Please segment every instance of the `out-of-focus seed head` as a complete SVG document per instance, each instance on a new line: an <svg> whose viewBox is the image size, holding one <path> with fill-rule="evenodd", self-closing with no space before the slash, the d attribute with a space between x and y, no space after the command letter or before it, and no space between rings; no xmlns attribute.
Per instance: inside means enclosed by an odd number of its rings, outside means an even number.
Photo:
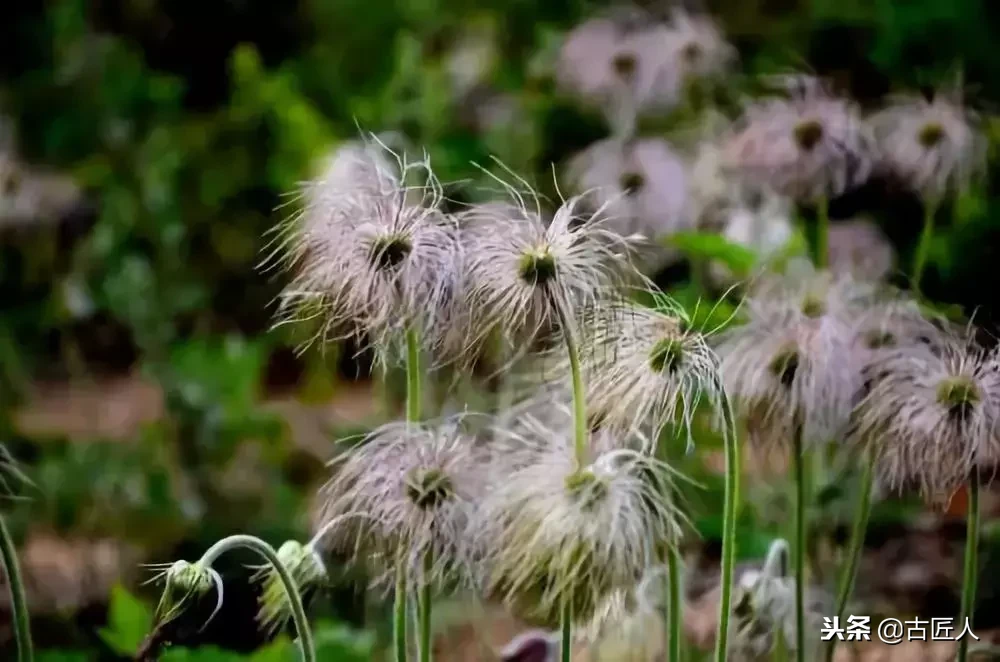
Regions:
<svg viewBox="0 0 1000 662"><path fill-rule="evenodd" d="M723 155L726 166L750 181L766 186L800 203L835 197L864 183L870 176L876 154L874 138L852 102L828 94L818 83L805 87L789 99L775 99L762 101L748 107L736 130L725 143Z"/></svg>
<svg viewBox="0 0 1000 662"><path fill-rule="evenodd" d="M884 281L893 272L896 262L896 253L891 243L877 225L870 221L862 219L833 223L829 229L828 245L829 269L836 274L841 274L861 281L870 282Z"/></svg>
<svg viewBox="0 0 1000 662"><path fill-rule="evenodd" d="M546 429L543 423L537 427L541 435L501 437L498 442L505 449L497 454L499 464L493 472L495 482L479 513L477 537L482 541L485 592L504 600L521 618L552 628L559 622L560 606L566 602L572 606L574 624L587 624L612 592L634 586L654 562L661 545L674 544L679 533L679 518L670 501L669 468L646 454L626 449L602 451L590 465L579 468L574 461L571 427Z"/></svg>
<svg viewBox="0 0 1000 662"><path fill-rule="evenodd" d="M997 435L1000 423L1000 372L995 355L978 348L968 338L941 332L928 344L911 345L885 351L875 357L865 369L867 393L854 414L851 439L856 444L873 446L879 455L879 473L891 488L901 489L915 484L927 497L947 500L971 473L996 461L1000 443Z"/></svg>
<svg viewBox="0 0 1000 662"><path fill-rule="evenodd" d="M476 505L488 481L487 459L465 431L466 424L461 417L431 423L391 423L376 430L335 464L333 477L323 491L324 502L315 541L327 541L334 550L348 553L376 572L376 583L391 580L398 558L407 564L412 577L425 575L423 560L427 552L435 562L427 581L434 583L469 579L467 563L470 552L468 526Z"/></svg>
<svg viewBox="0 0 1000 662"><path fill-rule="evenodd" d="M277 557L290 576L303 600L307 600L310 595L327 581L328 577L326 567L320 555L311 543L304 545L298 541L288 540L277 551ZM261 586L257 619L261 626L270 633L275 632L291 618L291 608L286 590L276 570L270 564L257 567L254 578Z"/></svg>
<svg viewBox="0 0 1000 662"><path fill-rule="evenodd" d="M675 10L670 16L670 53L667 57L667 65L679 72L675 75L683 83L690 83L695 80L716 78L726 74L736 59L736 50L725 38L715 21L709 15L688 13L682 10Z"/></svg>
<svg viewBox="0 0 1000 662"><path fill-rule="evenodd" d="M326 177L305 192L306 209L290 221L280 237L275 252L293 276L280 298L280 317L285 321L310 321L318 328L312 340L327 341L353 336L374 349L380 362L399 356L405 330L414 329L425 350L437 361L449 360L446 338L456 313L461 256L455 222L439 210L443 193L426 160L413 163L379 145L351 146L335 156Z"/></svg>
<svg viewBox="0 0 1000 662"><path fill-rule="evenodd" d="M901 97L872 118L871 122L881 149L881 166L889 174L929 201L937 201L943 196L964 190L973 178L985 171L988 141L983 132L979 116L964 106L960 93L942 91L931 97Z"/></svg>

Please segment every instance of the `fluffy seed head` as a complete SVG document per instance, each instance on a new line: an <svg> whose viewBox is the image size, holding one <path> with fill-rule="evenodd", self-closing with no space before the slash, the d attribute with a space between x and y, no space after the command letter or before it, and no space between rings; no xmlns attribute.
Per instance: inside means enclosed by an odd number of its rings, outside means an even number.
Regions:
<svg viewBox="0 0 1000 662"><path fill-rule="evenodd" d="M736 51L726 40L715 21L709 15L688 13L682 10L675 10L671 15L669 53L667 64L677 71L676 77L684 83L697 79L713 78L725 74L735 60Z"/></svg>
<svg viewBox="0 0 1000 662"><path fill-rule="evenodd" d="M890 487L899 489L915 484L930 498L947 498L978 468L996 460L1000 441L997 436L1000 419L1000 373L995 354L985 352L964 338L941 333L928 345L915 345L887 351L873 361L865 370L867 392L854 415L851 438L857 444L874 446L879 455L879 472Z"/></svg>
<svg viewBox="0 0 1000 662"><path fill-rule="evenodd" d="M360 154L350 152L344 165L336 158L331 170L338 171L306 193L306 212L293 219L283 233L278 249L294 276L280 298L280 314L285 321L316 320L320 328L314 339L322 341L354 336L371 345L383 361L398 347L405 329L414 329L425 346L436 358L442 355L444 331L454 311L459 265L459 247L455 223L438 209L443 194L426 161L412 163L383 149L370 154L372 148ZM411 186L405 182L419 176L426 182ZM390 154L399 167L389 167Z"/></svg>
<svg viewBox="0 0 1000 662"><path fill-rule="evenodd" d="M851 281L837 280L821 275L798 283L780 280L773 285L765 285L745 303L746 323L723 332L720 346L721 368L728 393L735 398L739 411L746 421L752 438L759 443L774 441L788 443L797 425L801 427L805 443L824 443L841 438L861 385L860 371L863 355L852 350L854 320L870 303L871 293Z"/></svg>
<svg viewBox="0 0 1000 662"><path fill-rule="evenodd" d="M860 219L835 223L829 229L829 262L831 271L868 282L882 281L889 276L895 267L896 255L892 245L877 225L867 220Z"/></svg>
<svg viewBox="0 0 1000 662"><path fill-rule="evenodd" d="M545 430L545 435L503 440L512 447L498 454L503 463L494 472L496 480L478 518L484 555L486 593L502 598L520 617L552 628L559 621L560 606L569 600L575 623L586 624L612 592L634 586L657 557L658 549L675 542L679 532L678 516L671 506L668 467L644 453L623 449L602 451L592 464L579 468L573 460L571 427Z"/></svg>
<svg viewBox="0 0 1000 662"><path fill-rule="evenodd" d="M963 190L974 176L983 172L986 164L987 139L982 132L978 116L963 105L959 94L938 93L932 98L901 98L872 118L872 125L881 150L881 164L890 174L927 200L936 200L945 195Z"/></svg>
<svg viewBox="0 0 1000 662"><path fill-rule="evenodd" d="M304 600L327 580L327 571L321 556L311 543L304 545L298 541L288 540L277 551L277 557L288 572ZM258 567L253 579L260 583L261 591L257 620L268 632L273 633L288 621L291 615L291 609L285 588L273 566L269 564Z"/></svg>
<svg viewBox="0 0 1000 662"><path fill-rule="evenodd" d="M781 194L801 202L809 202L837 196L864 183L870 175L875 154L873 138L854 104L846 100L829 95L819 85L810 85L789 99L775 99L763 101L749 107L736 131L726 142L724 149L724 161L729 168L750 180L770 187Z"/></svg>
<svg viewBox="0 0 1000 662"><path fill-rule="evenodd" d="M463 564L468 552L467 527L475 505L487 481L484 456L465 433L462 418L455 418L433 423L391 423L371 432L361 444L336 462L334 477L323 490L324 502L316 539L328 541L334 549L349 553L375 570L385 573L376 580L389 579L398 559L402 559L413 577L424 577L423 557L430 552L434 561L429 583L463 578Z"/></svg>

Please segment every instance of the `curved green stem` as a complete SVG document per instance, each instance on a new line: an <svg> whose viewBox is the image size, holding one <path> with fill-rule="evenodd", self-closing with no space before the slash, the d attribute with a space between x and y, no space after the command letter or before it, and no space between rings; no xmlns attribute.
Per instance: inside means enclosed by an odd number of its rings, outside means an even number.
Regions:
<svg viewBox="0 0 1000 662"><path fill-rule="evenodd" d="M861 493L856 507L847 554L846 563L841 572L835 606L835 615L838 620L842 620L853 589L864 545L865 535L871 511L871 498L877 453L874 448L869 448L866 454L861 481ZM826 662L832 662L837 640L834 636L826 652Z"/></svg>
<svg viewBox="0 0 1000 662"><path fill-rule="evenodd" d="M821 269L828 267L829 257L829 200L824 196L817 201L817 225L816 254L815 258L817 267Z"/></svg>
<svg viewBox="0 0 1000 662"><path fill-rule="evenodd" d="M419 662L430 662L432 658L432 590L429 578L433 562L432 551L426 551L423 560L423 576L421 580L418 609L418 619L419 639L418 658Z"/></svg>
<svg viewBox="0 0 1000 662"><path fill-rule="evenodd" d="M586 407L584 387L580 362L579 350L570 320L560 305L556 302L554 306L558 313L562 333L568 356L571 374L573 402L574 438L574 450L577 467L581 468L587 464L588 456L588 430L586 414Z"/></svg>
<svg viewBox="0 0 1000 662"><path fill-rule="evenodd" d="M0 517L0 560L6 572L11 602L18 653L18 661L23 662L30 662L33 658L33 653L30 629L30 618L19 566L16 547L2 517Z"/></svg>
<svg viewBox="0 0 1000 662"><path fill-rule="evenodd" d="M215 560L226 552L241 547L249 549L260 555L273 567L285 590L288 598L293 621L298 635L298 642L303 662L316 662L315 649L312 635L304 609L300 593L294 581L272 547L262 540L253 536L243 534L230 536L216 543L205 552L199 562L206 568L210 568Z"/></svg>
<svg viewBox="0 0 1000 662"><path fill-rule="evenodd" d="M396 568L396 579L394 601L393 624L393 643L395 658L395 662L406 662L407 658L407 582L406 563L399 561Z"/></svg>
<svg viewBox="0 0 1000 662"><path fill-rule="evenodd" d="M731 598L735 557L736 533L736 514L739 495L739 467L740 463L739 444L731 404L725 396L722 401L722 410L725 428L724 438L726 462L722 551L720 586L721 593L715 655L716 662L725 662L727 657L729 624L731 612Z"/></svg>
<svg viewBox="0 0 1000 662"><path fill-rule="evenodd" d="M967 619L971 622L974 611L978 576L979 502L979 478L978 473L975 469L972 474L968 488L967 538L966 540L960 617L958 627L964 628ZM963 635L959 642L958 654L956 658L956 662L967 662L970 635Z"/></svg>
<svg viewBox="0 0 1000 662"><path fill-rule="evenodd" d="M572 656L572 596L567 596L565 599L561 609L560 622L561 628L560 651L560 662L571 662Z"/></svg>
<svg viewBox="0 0 1000 662"><path fill-rule="evenodd" d="M795 584L795 639L796 645L795 658L797 662L805 662L805 612L804 607L805 585L805 559L806 537L805 529L806 489L805 465L802 438L802 425L797 425L794 433L792 450L793 478L795 486L794 523L793 565Z"/></svg>
<svg viewBox="0 0 1000 662"><path fill-rule="evenodd" d="M933 238L935 216L938 206L938 202L929 200L924 202L924 221L923 226L915 254L912 268L911 281L911 289L915 292L919 292L921 279L929 253L930 246Z"/></svg>
<svg viewBox="0 0 1000 662"><path fill-rule="evenodd" d="M681 585L681 560L679 552L675 549L670 549L667 555L667 592L668 598L666 606L666 611L668 638L668 662L681 662L681 628L683 608Z"/></svg>

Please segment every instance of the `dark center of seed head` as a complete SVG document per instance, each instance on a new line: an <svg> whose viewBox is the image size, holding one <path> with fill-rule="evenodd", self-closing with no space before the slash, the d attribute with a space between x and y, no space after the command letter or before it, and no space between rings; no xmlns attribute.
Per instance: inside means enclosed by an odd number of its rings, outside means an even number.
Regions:
<svg viewBox="0 0 1000 662"><path fill-rule="evenodd" d="M770 369L784 387L789 388L792 386L799 366L799 358L798 351L792 347L777 354L772 361L770 365Z"/></svg>
<svg viewBox="0 0 1000 662"><path fill-rule="evenodd" d="M592 508L604 498L607 493L607 487L590 469L578 469L566 477L566 488L571 496L580 500L581 505L586 509Z"/></svg>
<svg viewBox="0 0 1000 662"><path fill-rule="evenodd" d="M410 241L402 237L391 236L377 238L371 248L369 256L371 262L378 270L390 270L399 266L406 258L412 249Z"/></svg>
<svg viewBox="0 0 1000 662"><path fill-rule="evenodd" d="M543 284L553 279L556 275L556 262L554 257L547 249L539 251L527 252L521 258L519 268L520 277L525 281L532 285L538 285Z"/></svg>
<svg viewBox="0 0 1000 662"><path fill-rule="evenodd" d="M801 310L804 315L810 318L815 319L821 317L826 311L826 307L825 303L820 297L809 295L802 300Z"/></svg>
<svg viewBox="0 0 1000 662"><path fill-rule="evenodd" d="M438 469L415 469L408 478L406 482L406 490L408 498L418 507L424 510L434 509L453 496L453 485L451 479L445 473Z"/></svg>
<svg viewBox="0 0 1000 662"><path fill-rule="evenodd" d="M634 54L628 53L620 53L615 55L612 61L612 66L617 75L624 79L628 79L633 76L637 67L637 60Z"/></svg>
<svg viewBox="0 0 1000 662"><path fill-rule="evenodd" d="M815 120L810 120L799 123L794 130L794 138L797 145L803 150L809 152L820 142L824 134L824 130L822 124Z"/></svg>
<svg viewBox="0 0 1000 662"><path fill-rule="evenodd" d="M699 60L702 54L702 48L697 42L688 42L681 51L682 58L689 63L693 63Z"/></svg>
<svg viewBox="0 0 1000 662"><path fill-rule="evenodd" d="M896 338L891 332L882 330L872 330L865 336L865 343L868 349L879 349L896 346Z"/></svg>
<svg viewBox="0 0 1000 662"><path fill-rule="evenodd" d="M656 372L664 372L671 373L677 369L683 357L683 348L681 342L673 338L664 338L657 342L650 353L650 366Z"/></svg>
<svg viewBox="0 0 1000 662"><path fill-rule="evenodd" d="M937 123L929 123L922 127L918 134L918 141L924 148L929 149L934 147L940 143L945 137L944 127Z"/></svg>
<svg viewBox="0 0 1000 662"><path fill-rule="evenodd" d="M621 187L625 192L625 193L630 195L638 193L643 187L645 183L645 178L641 173L635 172L631 172L623 174L619 182Z"/></svg>
<svg viewBox="0 0 1000 662"><path fill-rule="evenodd" d="M964 376L957 376L945 379L938 385L937 394L937 401L945 407L950 415L956 418L965 418L980 400L979 389L974 381Z"/></svg>

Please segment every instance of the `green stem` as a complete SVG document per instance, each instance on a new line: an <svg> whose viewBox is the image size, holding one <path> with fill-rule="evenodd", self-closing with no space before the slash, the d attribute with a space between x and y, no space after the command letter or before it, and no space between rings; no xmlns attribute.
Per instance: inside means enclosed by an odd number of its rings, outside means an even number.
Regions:
<svg viewBox="0 0 1000 662"><path fill-rule="evenodd" d="M406 333L406 378L407 382L406 401L406 421L411 422L416 422L420 420L422 402L420 366L420 350L416 330L408 329Z"/></svg>
<svg viewBox="0 0 1000 662"><path fill-rule="evenodd" d="M286 592L298 637L299 646L303 662L316 662L315 649L312 635L304 609L300 593L294 581L272 547L261 539L247 535L232 535L218 542L208 549L199 561L205 568L210 568L215 560L227 551L241 547L252 550L264 558L275 570Z"/></svg>
<svg viewBox="0 0 1000 662"><path fill-rule="evenodd" d="M31 662L33 655L30 627L30 617L19 567L16 548L2 517L0 517L0 560L7 576L12 608L18 652L18 661L23 662Z"/></svg>
<svg viewBox="0 0 1000 662"><path fill-rule="evenodd" d="M679 552L675 549L670 549L667 554L668 567L667 582L667 591L668 599L666 607L666 611L668 638L668 662L681 662L681 627L683 608L681 585L681 560Z"/></svg>
<svg viewBox="0 0 1000 662"><path fill-rule="evenodd" d="M967 535L964 562L964 567L960 617L958 627L964 628L967 618L970 622L973 617L978 577L979 506L979 481L978 470L973 470L968 489ZM965 635L960 639L956 662L963 662L967 661L970 635Z"/></svg>
<svg viewBox="0 0 1000 662"><path fill-rule="evenodd" d="M558 303L553 303L558 315L569 360L572 384L574 432L574 451L578 469L586 466L588 457L588 430L586 414L586 405L579 351L570 321L564 310Z"/></svg>
<svg viewBox="0 0 1000 662"><path fill-rule="evenodd" d="M423 560L423 574L421 581L418 609L418 617L419 639L418 658L419 662L430 662L432 658L432 590L430 579L431 570L433 562L432 551L426 551Z"/></svg>
<svg viewBox="0 0 1000 662"><path fill-rule="evenodd" d="M828 247L829 237L829 203L827 198L824 196L817 201L817 225L816 256L815 258L817 267L823 269L828 266L829 258L829 251Z"/></svg>
<svg viewBox="0 0 1000 662"><path fill-rule="evenodd" d="M874 448L869 448L866 454L861 481L861 493L856 507L847 554L846 564L842 570L838 585L835 616L842 621L854 584L864 545L865 536L871 510L871 499L874 469L877 458L877 454ZM826 652L826 658L827 662L833 661L837 638L833 638Z"/></svg>
<svg viewBox="0 0 1000 662"><path fill-rule="evenodd" d="M397 563L396 572L396 580L394 600L393 629L393 641L395 656L395 662L406 662L407 658L407 581L406 564L401 560Z"/></svg>
<svg viewBox="0 0 1000 662"><path fill-rule="evenodd" d="M793 563L795 586L795 639L796 645L795 658L797 662L805 662L805 620L804 616L805 572L805 558L806 538L805 527L806 493L805 460L803 451L802 434L802 424L796 426L793 437L792 460L795 489Z"/></svg>
<svg viewBox="0 0 1000 662"><path fill-rule="evenodd" d="M723 396L722 409L725 428L724 436L726 463L722 552L720 587L721 592L719 610L718 630L716 639L715 662L725 662L727 658L729 625L731 608L731 598L736 539L736 516L739 493L739 444L731 404L727 398Z"/></svg>
<svg viewBox="0 0 1000 662"><path fill-rule="evenodd" d="M911 288L915 293L919 292L922 275L925 267L933 237L935 216L939 204L935 201L924 201L924 221L914 258L911 277Z"/></svg>
<svg viewBox="0 0 1000 662"><path fill-rule="evenodd" d="M561 622L560 657L560 662L571 662L572 656L572 596L566 596L561 609L560 624Z"/></svg>

